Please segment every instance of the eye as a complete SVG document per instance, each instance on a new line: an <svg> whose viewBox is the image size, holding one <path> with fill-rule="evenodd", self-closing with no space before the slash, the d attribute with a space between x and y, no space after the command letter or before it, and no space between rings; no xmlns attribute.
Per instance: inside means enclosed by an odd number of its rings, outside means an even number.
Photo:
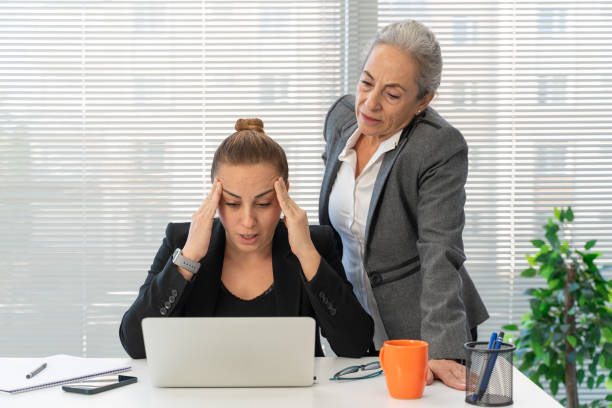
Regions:
<svg viewBox="0 0 612 408"><path fill-rule="evenodd" d="M390 98L394 100L396 100L400 98L400 96L398 95L388 93L390 94L388 94L389 98Z"/></svg>
<svg viewBox="0 0 612 408"><path fill-rule="evenodd" d="M371 87L372 85L371 83L367 81L362 79L361 82L362 85L366 87Z"/></svg>
<svg viewBox="0 0 612 408"><path fill-rule="evenodd" d="M256 205L259 207L267 207L271 205L271 203L270 202L267 202L263 203L257 203Z"/></svg>
<svg viewBox="0 0 612 408"><path fill-rule="evenodd" d="M239 203L227 202L225 202L225 206L226 205L230 207L238 207L239 205Z"/></svg>

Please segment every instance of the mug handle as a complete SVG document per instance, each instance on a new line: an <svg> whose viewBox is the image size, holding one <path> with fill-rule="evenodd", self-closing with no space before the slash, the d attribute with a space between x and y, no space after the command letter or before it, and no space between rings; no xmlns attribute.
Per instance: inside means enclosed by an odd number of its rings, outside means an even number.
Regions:
<svg viewBox="0 0 612 408"><path fill-rule="evenodd" d="M385 351L385 346L383 343L383 347L381 347L379 354L379 359L381 367L383 370L384 373L385 369L384 357Z"/></svg>

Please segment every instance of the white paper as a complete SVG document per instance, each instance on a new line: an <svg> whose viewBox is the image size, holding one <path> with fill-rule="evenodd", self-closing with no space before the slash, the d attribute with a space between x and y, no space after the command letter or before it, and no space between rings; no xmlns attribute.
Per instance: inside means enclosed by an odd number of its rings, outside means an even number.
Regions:
<svg viewBox="0 0 612 408"><path fill-rule="evenodd" d="M64 355L64 354L38 358L0 358L0 391L9 392L20 392L73 382L86 378L131 370L130 359L86 358ZM26 380L26 376L44 363L47 363L47 367L32 378Z"/></svg>

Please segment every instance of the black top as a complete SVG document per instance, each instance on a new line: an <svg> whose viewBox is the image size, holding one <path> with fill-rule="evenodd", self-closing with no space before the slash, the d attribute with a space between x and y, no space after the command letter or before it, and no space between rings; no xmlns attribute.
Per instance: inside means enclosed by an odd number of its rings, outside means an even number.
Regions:
<svg viewBox="0 0 612 408"><path fill-rule="evenodd" d="M229 291L221 281L221 289L217 301L214 316L219 317L272 317L277 315L272 292L274 287L273 284L261 294L253 299L247 300L239 298Z"/></svg>
<svg viewBox="0 0 612 408"><path fill-rule="evenodd" d="M272 315L285 317L294 316L310 316L316 320L316 332L326 337L331 347L339 357L362 357L369 347L373 333L373 321L360 305L344 272L333 230L326 226L310 226L311 239L321 257L320 265L314 277L308 282L304 276L298 259L291 251L288 239L288 231L281 220L277 225L272 244L273 288L264 301L273 303ZM141 322L145 317L215 317L219 298L224 296L221 279L226 240L223 226L219 219L214 219L209 247L206 256L199 261L201 265L198 273L189 281L185 280L172 262L172 254L176 248L183 248L189 232L190 223L170 223L166 230L166 235L135 301L124 315L119 330L119 337L126 352L133 358L146 358ZM323 356L319 336L315 335L315 355ZM239 315L251 315L254 311L243 311ZM230 306L233 315L237 315L235 307Z"/></svg>

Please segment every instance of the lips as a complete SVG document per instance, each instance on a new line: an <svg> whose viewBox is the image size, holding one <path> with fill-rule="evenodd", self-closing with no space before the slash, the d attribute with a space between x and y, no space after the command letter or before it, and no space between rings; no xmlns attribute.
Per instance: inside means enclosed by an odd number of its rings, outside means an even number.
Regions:
<svg viewBox="0 0 612 408"><path fill-rule="evenodd" d="M361 115L363 119L366 123L371 123L373 124L381 122L381 120L373 118L367 115L362 112L360 112Z"/></svg>
<svg viewBox="0 0 612 408"><path fill-rule="evenodd" d="M242 242L247 244L251 244L255 242L258 236L258 234L239 234L240 237Z"/></svg>

